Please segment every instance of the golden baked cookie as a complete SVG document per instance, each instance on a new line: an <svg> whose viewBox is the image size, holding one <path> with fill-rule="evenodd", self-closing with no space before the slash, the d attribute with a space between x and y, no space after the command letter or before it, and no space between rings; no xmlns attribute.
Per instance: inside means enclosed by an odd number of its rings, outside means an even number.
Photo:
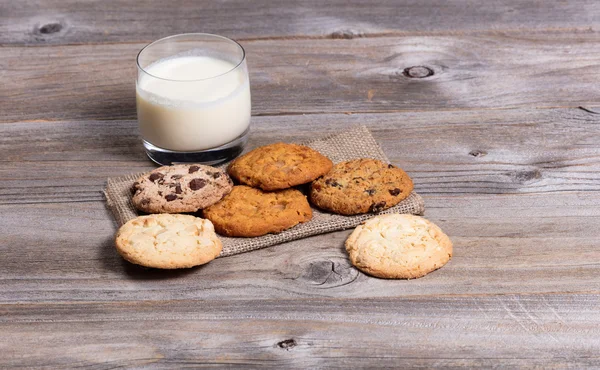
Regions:
<svg viewBox="0 0 600 370"><path fill-rule="evenodd" d="M379 212L397 204L408 196L413 189L413 183L411 179L402 169L375 159L357 159L336 164L331 171L311 184L310 199L315 206L325 210L344 215L352 215L370 212Z"/></svg>
<svg viewBox="0 0 600 370"><path fill-rule="evenodd" d="M277 233L290 228L300 223L308 221L312 218L312 211L305 196L299 190L289 189L273 192L266 192L244 185L234 186L232 191L219 202L203 210L204 217L212 221L217 232L222 235L237 237L254 237L272 233Z"/></svg>
<svg viewBox="0 0 600 370"><path fill-rule="evenodd" d="M210 221L189 215L156 214L154 215L140 216L124 224L118 231L116 237L116 248L120 255L129 262L144 266L165 269L187 268L207 263L217 257L222 249L222 245Z"/></svg>
<svg viewBox="0 0 600 370"><path fill-rule="evenodd" d="M318 152L306 146L286 143L277 143L257 148L238 158L230 164L228 171L231 176L243 184L269 191L284 189L310 182L326 173L331 169L333 164L329 159Z"/></svg>
<svg viewBox="0 0 600 370"><path fill-rule="evenodd" d="M347 239L345 244L351 263L357 268L370 275L382 278L407 279L419 278L445 265L452 256L452 243L446 234L435 224L419 216L404 214L387 214L374 217L358 226Z"/></svg>
<svg viewBox="0 0 600 370"><path fill-rule="evenodd" d="M141 176L133 185L132 189L133 193L132 202L136 209L148 213L175 213L194 212L217 202L225 195L231 191L233 184L230 178L224 170L209 166L198 164L182 164L178 165L164 166L155 169Z"/></svg>

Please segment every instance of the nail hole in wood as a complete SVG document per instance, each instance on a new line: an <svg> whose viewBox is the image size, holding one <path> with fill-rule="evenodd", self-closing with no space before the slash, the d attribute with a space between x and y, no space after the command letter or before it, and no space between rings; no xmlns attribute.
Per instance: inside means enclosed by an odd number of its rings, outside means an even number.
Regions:
<svg viewBox="0 0 600 370"><path fill-rule="evenodd" d="M51 34L56 33L61 31L63 27L60 23L49 23L39 27L39 33L42 34Z"/></svg>
<svg viewBox="0 0 600 370"><path fill-rule="evenodd" d="M297 342L293 339L288 339L277 343L277 347L284 349L289 351L290 350L296 346L297 346Z"/></svg>
<svg viewBox="0 0 600 370"><path fill-rule="evenodd" d="M409 67L404 69L403 71L403 75L410 78L425 78L434 75L434 71L430 68L425 66L412 66L414 67Z"/></svg>
<svg viewBox="0 0 600 370"><path fill-rule="evenodd" d="M469 155L475 157L482 157L488 154L487 153L487 152L480 150L473 150L469 152Z"/></svg>

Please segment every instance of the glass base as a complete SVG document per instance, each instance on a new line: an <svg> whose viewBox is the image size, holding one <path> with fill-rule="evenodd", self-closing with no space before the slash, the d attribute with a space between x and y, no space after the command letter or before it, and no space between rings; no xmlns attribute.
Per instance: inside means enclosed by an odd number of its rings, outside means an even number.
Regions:
<svg viewBox="0 0 600 370"><path fill-rule="evenodd" d="M243 134L231 142L218 147L200 151L187 152L167 150L153 145L145 140L142 141L146 151L147 156L154 162L160 165L168 165L182 163L198 163L208 165L214 165L222 163L237 157L243 150L247 142L249 132L248 128Z"/></svg>

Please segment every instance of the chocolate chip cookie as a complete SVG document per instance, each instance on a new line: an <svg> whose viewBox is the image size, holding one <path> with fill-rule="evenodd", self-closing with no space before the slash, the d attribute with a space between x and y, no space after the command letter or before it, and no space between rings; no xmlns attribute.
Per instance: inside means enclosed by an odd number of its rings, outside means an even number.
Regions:
<svg viewBox="0 0 600 370"><path fill-rule="evenodd" d="M136 181L132 188L133 194L132 203L138 210L149 213L171 213L194 212L214 204L231 191L233 185L231 179L223 170L208 166L197 164L186 164L160 167L145 174Z"/></svg>
<svg viewBox="0 0 600 370"><path fill-rule="evenodd" d="M418 216L403 214L388 214L374 217L356 228L348 238L345 244L351 263L357 268L370 275L382 278L410 279L421 277L445 265L451 258L453 251L452 243L448 237L438 226L424 218Z"/></svg>
<svg viewBox="0 0 600 370"><path fill-rule="evenodd" d="M407 197L413 189L413 183L411 179L402 169L375 159L360 159L337 163L332 170L311 184L310 199L315 206L325 210L344 215L353 215L371 212L375 213L394 206Z"/></svg>
<svg viewBox="0 0 600 370"><path fill-rule="evenodd" d="M240 183L270 191L284 189L298 185L308 183L328 172L332 167L332 163L329 159L318 152L306 146L286 143L277 143L259 147L240 157L231 163L228 169L229 174Z"/></svg>
<svg viewBox="0 0 600 370"><path fill-rule="evenodd" d="M123 258L132 263L144 266L165 269L187 268L207 263L217 257L222 249L222 244L215 232L212 223L208 220L188 215L157 214L140 216L124 224L119 230L116 237L116 248Z"/></svg>
<svg viewBox="0 0 600 370"><path fill-rule="evenodd" d="M312 218L312 211L306 198L300 191L293 189L288 189L272 192L266 192L244 185L234 186L232 191L217 203L203 210L203 215L213 223L217 232L222 235L237 237L254 237L272 233L277 233L290 228L300 223L308 221Z"/></svg>

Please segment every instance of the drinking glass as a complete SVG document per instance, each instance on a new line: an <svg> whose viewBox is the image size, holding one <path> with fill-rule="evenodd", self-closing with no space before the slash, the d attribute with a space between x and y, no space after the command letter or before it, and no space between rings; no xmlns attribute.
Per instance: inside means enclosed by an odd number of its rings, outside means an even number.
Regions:
<svg viewBox="0 0 600 370"><path fill-rule="evenodd" d="M251 98L248 73L244 49L240 44L228 38L210 34L195 33L175 35L158 40L142 48L137 57L136 101L138 122L146 153L151 160L162 165L190 162L209 164L214 164L234 158L241 153L247 141L250 126Z"/></svg>

